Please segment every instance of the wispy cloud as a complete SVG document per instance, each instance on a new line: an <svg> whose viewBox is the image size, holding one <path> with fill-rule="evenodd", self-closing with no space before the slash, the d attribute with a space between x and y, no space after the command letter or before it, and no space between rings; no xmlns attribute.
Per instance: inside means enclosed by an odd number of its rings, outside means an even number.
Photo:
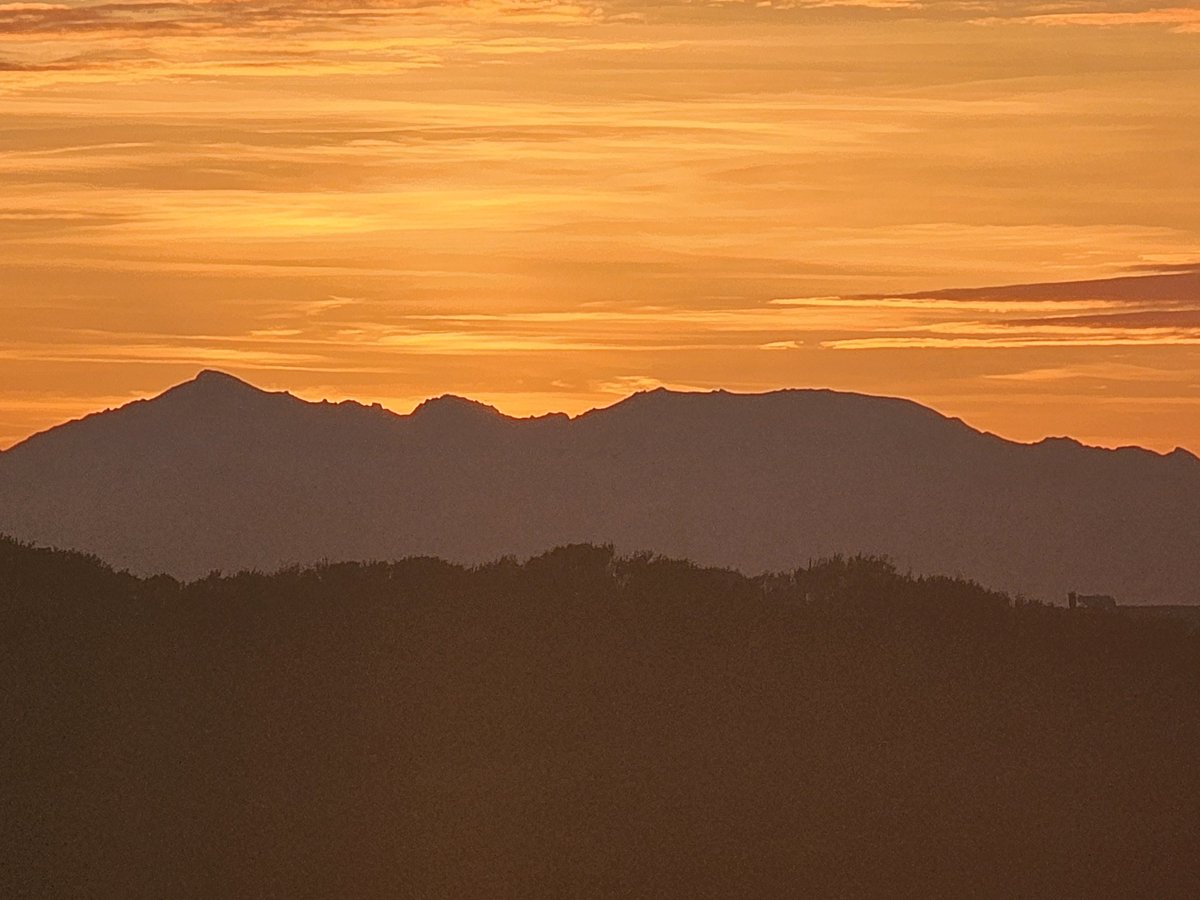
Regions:
<svg viewBox="0 0 1200 900"><path fill-rule="evenodd" d="M926 349L978 350L983 349L1155 347L1188 347L1200 345L1200 274L1187 264L1171 274L1127 276L1094 280L941 290L895 298L851 298L855 306L903 311L911 317L905 325L896 323L873 334L837 337L823 341L821 346L835 350ZM824 305L846 301L818 299L807 302ZM788 305L804 305L804 300L788 300Z"/></svg>
<svg viewBox="0 0 1200 900"><path fill-rule="evenodd" d="M1194 101L1200 58L1190 9L1138 0L698 3L681 0L156 0L0 2L0 411L19 385L54 385L63 397L116 396L217 364L306 391L406 401L449 390L492 398L519 412L609 402L621 381L755 389L806 384L910 394L1007 424L1004 374L1085 365L1158 365L1176 379L1152 384L1173 397L1198 378L1191 262L1200 257L1200 209L1192 195L1200 112ZM1178 425L1126 419L1144 440L1165 442ZM24 406L4 421L46 425L64 409L51 404L39 423ZM1131 395L1134 379L1079 383ZM1027 423L1073 407L1049 404L1026 412Z"/></svg>
<svg viewBox="0 0 1200 900"><path fill-rule="evenodd" d="M1017 23L1047 26L1101 27L1108 28L1135 26L1163 26L1180 33L1200 31L1200 10L1193 7L1152 7L1126 10L1096 8L1080 11L1034 12L1028 14L1003 17L987 17L974 20L980 24Z"/></svg>

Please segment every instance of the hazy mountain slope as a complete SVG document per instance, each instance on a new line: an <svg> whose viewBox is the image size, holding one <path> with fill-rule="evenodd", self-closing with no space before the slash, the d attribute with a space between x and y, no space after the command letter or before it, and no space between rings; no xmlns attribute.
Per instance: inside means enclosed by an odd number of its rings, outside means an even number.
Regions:
<svg viewBox="0 0 1200 900"><path fill-rule="evenodd" d="M62 426L0 454L0 529L22 538L95 552L119 566L184 575L330 558L389 558L426 552L466 561L537 552L568 541L614 542L619 548L652 550L750 570L791 567L813 556L837 552L887 553L905 568L967 574L999 587L1056 599L1069 590L1112 592L1125 602L1200 602L1200 462L1182 450L1166 457L1136 449L1106 452L1061 439L1023 446L988 435L908 401L823 391L783 391L760 395L645 393L583 416L512 420L489 407L451 396L428 401L407 417L353 403L315 404L261 391L219 372L205 374L158 397Z"/></svg>

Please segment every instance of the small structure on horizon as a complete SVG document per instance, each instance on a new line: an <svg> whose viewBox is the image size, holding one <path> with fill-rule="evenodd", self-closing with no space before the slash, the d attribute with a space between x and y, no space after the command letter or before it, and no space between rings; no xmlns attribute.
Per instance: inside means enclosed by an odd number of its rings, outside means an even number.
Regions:
<svg viewBox="0 0 1200 900"><path fill-rule="evenodd" d="M1118 605L1116 599L1110 595L1093 594L1089 595L1080 595L1073 591L1068 593L1068 605L1070 609L1080 608L1107 611L1115 611Z"/></svg>

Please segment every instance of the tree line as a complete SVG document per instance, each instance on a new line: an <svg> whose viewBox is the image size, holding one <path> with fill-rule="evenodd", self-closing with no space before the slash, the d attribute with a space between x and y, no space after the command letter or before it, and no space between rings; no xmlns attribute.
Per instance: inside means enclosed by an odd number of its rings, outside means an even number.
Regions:
<svg viewBox="0 0 1200 900"><path fill-rule="evenodd" d="M467 567L432 558L295 567L272 573L216 574L188 583L115 571L96 558L0 539L0 701L7 779L6 896L234 897L989 896L1195 896L1200 802L1200 639L1177 624L1021 602L962 578L913 576L876 557L836 557L756 578L647 554L621 556L608 546L568 545L534 558Z"/></svg>

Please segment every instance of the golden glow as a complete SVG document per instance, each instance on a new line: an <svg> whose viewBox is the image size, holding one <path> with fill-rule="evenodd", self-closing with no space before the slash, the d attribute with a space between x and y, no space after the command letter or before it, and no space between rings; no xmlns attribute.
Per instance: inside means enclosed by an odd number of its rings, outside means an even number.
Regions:
<svg viewBox="0 0 1200 900"><path fill-rule="evenodd" d="M751 390L807 385L907 396L1019 440L1066 432L1093 443L1200 448L1200 288L1200 187L1200 12L1187 6L1122 1L775 0L768 2L501 0L163 0L0 2L0 447L63 419L153 392L210 365L301 396L376 400L403 411L429 395L461 392L518 415L601 406L638 387ZM1070 281L1058 293L942 289ZM1146 282L1090 293L1082 281L1144 273Z"/></svg>

